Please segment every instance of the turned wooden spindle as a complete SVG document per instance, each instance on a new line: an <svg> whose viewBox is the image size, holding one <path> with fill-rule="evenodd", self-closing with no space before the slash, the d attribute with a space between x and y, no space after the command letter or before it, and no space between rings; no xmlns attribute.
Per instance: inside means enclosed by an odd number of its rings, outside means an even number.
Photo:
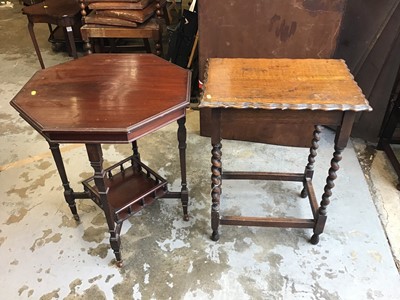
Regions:
<svg viewBox="0 0 400 300"><path fill-rule="evenodd" d="M222 145L219 143L213 145L211 163L212 161L211 172L212 170L211 180L212 184L211 185L212 209L211 216L212 214L212 230L213 230L211 238L212 240L217 241L219 238L218 228L219 224L220 197L222 192L222 161L221 163L222 151L221 152Z"/></svg>
<svg viewBox="0 0 400 300"><path fill-rule="evenodd" d="M308 157L308 163L305 169L305 177L307 178L311 178L313 177L314 169L315 158L317 155L317 149L319 148L320 134L322 131L322 126L318 125L315 125L315 129L313 133L312 145L310 148L310 153ZM307 198L308 194L306 187L304 186L300 194L302 198Z"/></svg>

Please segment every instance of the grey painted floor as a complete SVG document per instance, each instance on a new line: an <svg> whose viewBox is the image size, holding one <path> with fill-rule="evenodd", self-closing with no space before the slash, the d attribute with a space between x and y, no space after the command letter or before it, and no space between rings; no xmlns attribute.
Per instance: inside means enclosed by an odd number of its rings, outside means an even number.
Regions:
<svg viewBox="0 0 400 300"><path fill-rule="evenodd" d="M188 177L190 193L190 222L183 222L178 200L161 200L124 223L122 238L124 266L121 270L113 265L113 252L109 249L107 227L101 210L88 200L78 201L81 223L75 223L63 198L62 188L46 142L7 104L39 67L18 2L13 0L14 8L0 7L0 109L0 204L0 258L2 274L0 282L1 299L400 299L400 279L396 264L400 257L399 217L400 205L399 191L395 190L396 177L384 154L361 140L353 139L344 153L328 213L327 225L318 245L314 246L307 242L312 230L225 226L221 228L221 239L217 243L210 241L210 139L199 136L199 116L197 111L188 110ZM306 200L298 197L301 187L297 182L225 182L221 208L223 212L236 215L310 217L311 213ZM297 149L235 141L223 141L224 169L248 169L303 172L309 149ZM176 134L177 125L173 124L140 140L139 145L143 160L167 179L172 190L179 189ZM83 145L66 145L62 149L70 181L75 190L81 190L79 182L92 174ZM318 153L314 183L317 194L321 194L332 153L333 132L325 128ZM63 53L54 53L47 41L47 25L37 25L39 39L46 65L50 66L71 59ZM104 146L107 165L116 162L130 153L129 145ZM170 142L160 143L161 138Z"/></svg>

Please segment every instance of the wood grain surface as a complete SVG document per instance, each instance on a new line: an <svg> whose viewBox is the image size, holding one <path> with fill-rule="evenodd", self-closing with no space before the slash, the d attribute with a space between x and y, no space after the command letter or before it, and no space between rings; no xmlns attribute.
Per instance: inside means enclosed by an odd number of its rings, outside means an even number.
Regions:
<svg viewBox="0 0 400 300"><path fill-rule="evenodd" d="M277 109L302 110L335 110L368 111L372 110L364 96L354 80L344 61L332 59L254 59L232 58L211 58L208 65L204 92L200 106L212 108L220 107L231 108Z"/></svg>

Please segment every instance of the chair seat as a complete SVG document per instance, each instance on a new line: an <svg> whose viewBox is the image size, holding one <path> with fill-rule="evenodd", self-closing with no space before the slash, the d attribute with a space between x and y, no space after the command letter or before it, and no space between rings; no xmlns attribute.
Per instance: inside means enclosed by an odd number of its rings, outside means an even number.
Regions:
<svg viewBox="0 0 400 300"><path fill-rule="evenodd" d="M141 38L156 39L159 35L160 26L155 19L153 18L142 24L138 24L138 26L134 28L124 27L108 26L104 25L86 24L81 27L81 32L83 40L90 38L108 38L112 36L114 38Z"/></svg>

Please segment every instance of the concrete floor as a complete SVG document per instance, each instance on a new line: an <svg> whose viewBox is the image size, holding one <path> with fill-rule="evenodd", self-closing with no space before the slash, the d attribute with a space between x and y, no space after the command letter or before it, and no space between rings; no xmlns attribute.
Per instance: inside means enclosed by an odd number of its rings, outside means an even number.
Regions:
<svg viewBox="0 0 400 300"><path fill-rule="evenodd" d="M344 153L328 213L327 225L318 245L314 246L307 242L312 230L244 227L221 227L221 240L217 243L210 241L210 139L199 136L199 117L197 111L188 110L188 177L190 193L190 222L182 221L180 203L176 200L161 200L124 223L122 238L124 268L119 269L112 264L114 256L109 248L107 228L102 211L89 200L77 201L82 223L75 223L63 198L62 187L46 142L9 107L9 102L39 67L26 27L26 18L19 13L21 7L16 0L12 0L13 8L0 6L0 74L1 78L0 182L0 258L2 274L0 282L1 299L324 299L400 299L400 279L396 263L400 258L400 233L399 229L400 193L395 188L397 177L383 153L375 150L373 145L354 138ZM298 197L301 185L291 182L225 182L221 211L232 214L310 217L310 210L306 201ZM224 169L251 169L302 172L307 159L308 150L233 141L223 141ZM173 124L140 140L139 144L143 160L168 180L171 191L179 188L175 133L177 126ZM75 190L81 190L79 182L92 174L83 145L65 145L62 149L70 181ZM333 132L325 128L317 159L314 185L318 195L322 191L332 153ZM54 53L47 41L47 25L37 25L38 36L46 66L54 65L71 59L63 53ZM110 145L103 147L108 165L130 154L128 145ZM171 142L158 144L160 138ZM249 205L242 205L244 197Z"/></svg>

